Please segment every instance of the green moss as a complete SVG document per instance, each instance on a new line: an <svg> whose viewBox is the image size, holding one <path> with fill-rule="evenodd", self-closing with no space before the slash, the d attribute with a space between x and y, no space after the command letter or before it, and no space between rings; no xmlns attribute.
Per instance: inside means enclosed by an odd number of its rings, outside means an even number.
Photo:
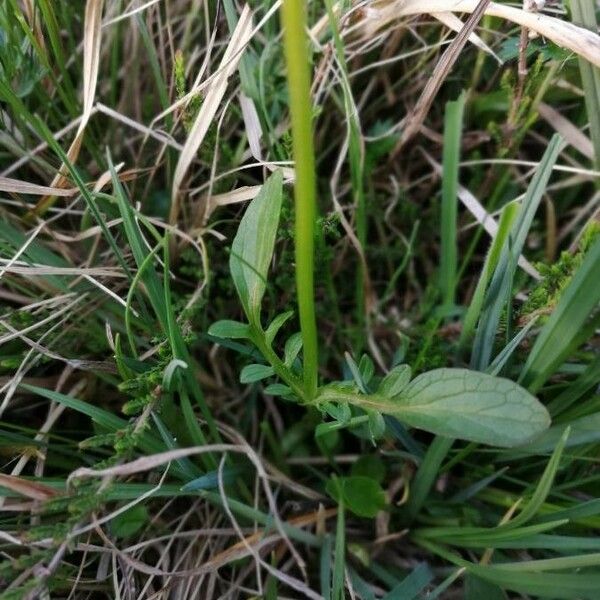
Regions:
<svg viewBox="0 0 600 600"><path fill-rule="evenodd" d="M543 319L553 311L564 291L571 281L574 274L581 264L588 250L600 234L600 223L592 222L584 231L581 238L578 251L574 254L564 250L557 261L553 264L549 265L537 262L536 266L542 278L530 293L528 299L523 305L520 312L520 320L525 323L538 316Z"/></svg>

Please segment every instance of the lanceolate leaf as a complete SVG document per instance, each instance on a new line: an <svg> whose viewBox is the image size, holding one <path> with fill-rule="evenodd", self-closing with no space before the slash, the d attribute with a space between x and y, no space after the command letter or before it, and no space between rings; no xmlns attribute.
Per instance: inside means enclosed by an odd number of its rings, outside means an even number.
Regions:
<svg viewBox="0 0 600 600"><path fill-rule="evenodd" d="M277 171L265 182L257 196L251 203L242 219L231 248L230 269L234 283L249 322L254 325L260 325L260 309L265 290L268 271L272 257L280 213L282 196L282 173Z"/></svg>
<svg viewBox="0 0 600 600"><path fill-rule="evenodd" d="M274 375L274 370L271 366L259 364L246 365L242 371L240 377L240 382L245 384L257 382Z"/></svg>
<svg viewBox="0 0 600 600"><path fill-rule="evenodd" d="M498 446L509 447L522 444L546 429L550 423L549 413L541 403L524 389L512 381L465 369L437 369L419 376L405 388L394 408L394 413L399 419L412 426L438 434Z"/></svg>
<svg viewBox="0 0 600 600"><path fill-rule="evenodd" d="M208 331L209 335L221 338L230 339L249 339L251 336L250 329L247 324L231 320L222 320L211 325Z"/></svg>
<svg viewBox="0 0 600 600"><path fill-rule="evenodd" d="M268 327L265 332L265 336L268 343L272 344L277 334L281 328L293 315L293 311L287 311L287 312L280 314L276 317L273 320Z"/></svg>

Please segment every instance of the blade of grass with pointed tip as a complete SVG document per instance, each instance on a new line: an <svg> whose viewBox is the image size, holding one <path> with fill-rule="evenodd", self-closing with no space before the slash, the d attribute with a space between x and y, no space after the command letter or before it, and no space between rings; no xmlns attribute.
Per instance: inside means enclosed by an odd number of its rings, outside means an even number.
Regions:
<svg viewBox="0 0 600 600"><path fill-rule="evenodd" d="M434 574L426 563L421 563L395 587L383 597L383 600L413 600L418 597L434 578Z"/></svg>
<svg viewBox="0 0 600 600"><path fill-rule="evenodd" d="M519 214L511 230L510 243L504 246L485 298L482 312L476 334L472 353L471 366L478 370L483 370L488 367L503 310L511 297L513 280L518 261L534 218L544 193L555 163L564 143L560 136L555 135L552 139L528 188Z"/></svg>
<svg viewBox="0 0 600 600"><path fill-rule="evenodd" d="M462 348L470 340L476 327L483 305L487 287L490 279L497 267L501 252L507 243L509 235L515 220L520 210L520 205L514 201L504 205L499 222L498 231L490 247L474 293L465 316L459 344Z"/></svg>
<svg viewBox="0 0 600 600"><path fill-rule="evenodd" d="M163 296L163 292L161 284L155 269L145 263L146 259L151 252L141 234L139 226L135 219L131 205L125 194L123 187L116 173L111 157L107 153L107 159L109 166L115 196L120 213L123 220L123 228L130 248L138 268L145 267L141 278L156 316L164 332L167 333L167 319Z"/></svg>
<svg viewBox="0 0 600 600"><path fill-rule="evenodd" d="M532 519L538 512L546 500L552 488L552 485L560 464L564 448L570 433L570 428L567 428L563 433L557 444L540 480L533 494L525 507L515 518L508 522L507 527L514 528L522 525Z"/></svg>
<svg viewBox="0 0 600 600"><path fill-rule="evenodd" d="M449 307L453 306L455 302L455 291L457 271L457 226L459 167L464 108L467 94L463 91L457 100L446 103L444 126L441 222L440 275L439 279L440 291L444 306Z"/></svg>
<svg viewBox="0 0 600 600"><path fill-rule="evenodd" d="M575 380L567 384L564 391L552 400L548 406L549 413L554 416L560 414L568 409L589 391L600 383L600 355L593 362L588 365L583 373Z"/></svg>

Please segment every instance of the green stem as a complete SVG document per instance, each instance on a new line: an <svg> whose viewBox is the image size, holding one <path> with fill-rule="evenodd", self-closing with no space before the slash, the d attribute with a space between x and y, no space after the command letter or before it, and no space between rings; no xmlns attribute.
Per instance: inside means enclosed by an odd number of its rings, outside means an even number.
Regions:
<svg viewBox="0 0 600 600"><path fill-rule="evenodd" d="M300 324L303 341L304 386L306 398L309 402L315 396L317 388L318 348L314 296L314 246L316 207L316 185L312 119L312 101L310 91L310 72L308 60L309 47L305 33L307 22L304 0L284 0L281 10L289 90L293 145L296 175L295 190L295 242L296 276Z"/></svg>
<svg viewBox="0 0 600 600"><path fill-rule="evenodd" d="M252 338L253 342L268 362L270 363L278 377L283 380L294 393L305 402L309 401L302 386L302 381L292 373L278 356L266 340L265 335L263 331L253 327Z"/></svg>

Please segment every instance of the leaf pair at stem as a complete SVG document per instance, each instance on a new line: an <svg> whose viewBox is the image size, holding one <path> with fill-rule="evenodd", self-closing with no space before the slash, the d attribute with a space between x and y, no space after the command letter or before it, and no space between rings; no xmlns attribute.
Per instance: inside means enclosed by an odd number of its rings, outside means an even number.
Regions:
<svg viewBox="0 0 600 600"><path fill-rule="evenodd" d="M283 180L278 170L267 181L246 211L232 245L230 260L231 275L248 322L219 321L210 328L209 333L217 338L248 339L257 347L267 364L251 364L242 371L241 383L251 383L276 376L280 382L268 386L264 392L315 406L343 425L350 422L353 408L381 423L381 415L391 415L407 425L441 435L495 446L510 447L524 444L546 429L550 423L550 417L544 406L526 390L510 380L467 369L437 369L420 375L411 381L411 369L406 364L396 367L382 379L374 393L363 393L354 382L334 382L319 387L315 397L307 397L299 357L302 347L302 336L297 332L286 341L283 359L273 347L276 336L293 313L287 312L277 316L265 330L261 322L261 306L266 289L269 266L272 262L281 208Z"/></svg>

